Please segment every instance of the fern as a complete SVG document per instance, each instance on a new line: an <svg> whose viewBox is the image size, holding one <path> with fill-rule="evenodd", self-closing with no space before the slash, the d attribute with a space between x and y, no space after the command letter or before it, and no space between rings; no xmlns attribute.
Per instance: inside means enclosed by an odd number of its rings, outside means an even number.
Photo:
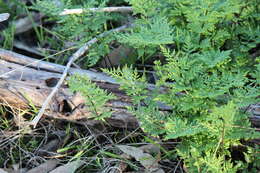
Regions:
<svg viewBox="0 0 260 173"><path fill-rule="evenodd" d="M160 3L158 1L154 0L141 0L143 1L137 0L125 0L125 1L129 2L134 9L134 13L137 14L141 14L146 17L152 16L156 14L157 14L158 9L157 8L159 4L160 6Z"/></svg>
<svg viewBox="0 0 260 173"><path fill-rule="evenodd" d="M134 104L137 104L144 99L147 98L147 91L145 91L145 88L147 88L147 85L146 80L144 74L141 78L139 75L137 71L138 70L132 70L132 69L125 66L122 70L122 71L114 69L110 70L108 70L104 69L103 71L113 76L116 76L118 81L121 85L120 84L120 89L125 90L127 94L128 95L132 97Z"/></svg>
<svg viewBox="0 0 260 173"><path fill-rule="evenodd" d="M169 44L173 43L173 36L172 34L173 30L169 25L166 18L157 16L159 17L152 18L151 21L147 21L146 20L147 24L140 24L140 30L136 29L137 31L132 33L132 34L127 33L125 34L119 34L118 36L118 40L122 43L123 43L127 44L136 48L148 46L153 46L158 45Z"/></svg>
<svg viewBox="0 0 260 173"><path fill-rule="evenodd" d="M254 165L257 160L251 146L245 146L242 141L259 137L259 133L251 127L247 114L241 111L241 108L259 101L259 88L260 74L259 57L251 57L252 52L258 49L260 44L259 19L259 3L255 0L248 1L238 0L166 0L162 1L150 0L124 0L134 8L135 27L125 33L113 35L101 41L90 51L86 61L86 66L93 66L103 56L109 52L109 42L115 41L135 49L137 53L137 60L141 59L143 64L151 58L155 59L159 56L162 61L156 60L154 68L158 79L155 83L155 88L151 91L147 89L149 85L146 80L145 73L141 74L132 66L104 71L118 80L121 89L132 98L133 106L128 110L139 119L143 130L155 136L159 136L166 140L171 139L180 139L181 142L175 150L184 161L185 167L191 172L234 172L250 170L250 165ZM63 25L56 25L55 30L63 36L65 41L74 41L78 45L90 39L98 33L107 30L108 20L116 22L125 16L100 13L94 15L88 12L78 15L73 15L60 18L54 15L63 8L74 7L101 7L108 4L108 1L74 1L64 0L61 6L56 6L52 9L46 3L39 9ZM94 117L105 117L109 115L104 112L104 104L113 97L97 87L84 77L77 76L71 78L69 85L72 90L81 92L86 99L86 103ZM241 151L245 156L247 162L235 161L232 157L232 149L236 146L243 146L247 150ZM172 112L163 112L158 108L160 103L172 108ZM37 0L38 8L42 2ZM161 87L166 89L161 91Z"/></svg>
<svg viewBox="0 0 260 173"><path fill-rule="evenodd" d="M124 15L116 14L100 13L96 13L85 11L84 13L76 15L68 15L62 16L58 15L65 9L74 8L83 8L104 7L108 2L107 0L93 1L95 0L87 1L76 1L64 0L59 2L47 0L41 1L42 0L37 0L31 9L40 11L41 12L49 17L49 20L56 23L52 28L52 34L59 39L52 39L52 49L59 51L63 50L69 46L74 46L79 47L88 41L92 39L101 33L107 31L108 28L114 27L107 24L108 21L112 22L125 19ZM98 44L93 45L90 51L84 58L84 67L90 67L96 65L99 60L103 57L110 52L110 48L109 44L114 38L112 34L105 39L100 39ZM47 31L45 34L48 35Z"/></svg>
<svg viewBox="0 0 260 173"><path fill-rule="evenodd" d="M98 120L103 120L103 119L112 115L112 111L108 110L109 109L105 108L105 104L110 100L115 99L115 98L116 97L111 94L109 94L105 91L96 86L95 84L90 81L90 79L85 76L84 76L78 74L71 76L68 82L70 90L73 92L80 92L85 99L85 103L87 108L91 112L92 116L92 118L94 118Z"/></svg>
<svg viewBox="0 0 260 173"><path fill-rule="evenodd" d="M146 48L155 49L160 46L162 54L167 58L167 62L163 64L157 61L155 68L159 79L156 83L156 90L148 94L145 78L138 76L137 71L127 67L106 72L116 78L128 95L132 97L135 107L129 109L140 121L143 129L153 135L159 135L167 139L181 138L183 142L177 147L177 152L184 160L186 166L190 172L236 172L249 166L241 162L232 163L230 150L233 146L242 145L240 139L251 139L259 137L259 133L252 129L246 115L240 111L240 107L258 101L259 91L258 81L248 79L250 74L258 80L258 65L252 68L251 63L247 57L249 50L256 47L258 40L256 35L258 26L251 25L255 32L249 34L243 30L238 32L233 28L237 22L251 23L245 16L238 19L237 14L244 16L245 11L249 16L252 6L245 10L241 10L248 4L246 2L236 3L236 1L181 1L141 1L130 1L137 13L141 13L143 18L137 22L137 27L128 33L118 35L117 39L122 43L127 44L143 52L143 56ZM145 2L156 4L158 8L167 7L160 14L159 10L152 8L151 12L140 9L140 5ZM173 113L163 113L159 111L158 102L163 103L173 108ZM245 33L245 39L254 41L243 41L238 34ZM167 92L158 92L161 87L167 87ZM229 45L234 41L238 41L239 48L235 45ZM161 45L172 44L171 50ZM159 16L168 16L162 18Z"/></svg>

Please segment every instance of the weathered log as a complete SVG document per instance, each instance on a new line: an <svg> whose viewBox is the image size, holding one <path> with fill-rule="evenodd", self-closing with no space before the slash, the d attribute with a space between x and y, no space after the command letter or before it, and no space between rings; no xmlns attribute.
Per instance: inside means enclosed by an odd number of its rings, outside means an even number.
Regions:
<svg viewBox="0 0 260 173"><path fill-rule="evenodd" d="M24 66L29 67L32 69L36 69L37 71L44 72L51 72L54 74L62 74L66 67L62 65L47 62L42 60L38 60L36 59L9 51L2 49L0 49L0 56L3 61L10 62L21 66L17 66L13 69L14 70L10 69L7 74L3 73L0 74L0 78L5 78L12 77L13 72L14 71L20 70L24 68ZM115 80L112 78L102 73L98 73L88 70L83 70L74 68L70 68L69 70L69 74L73 74L77 73L87 75L91 80L96 81L106 82L110 83L117 84ZM21 71L20 73L17 74L21 74ZM50 74L46 75L47 76ZM29 75L32 76L34 75Z"/></svg>
<svg viewBox="0 0 260 173"><path fill-rule="evenodd" d="M21 109L27 109L32 104L36 107L40 108L48 95L52 90L52 88L61 76L62 72L65 67L60 65L36 60L16 53L4 50L0 50L0 67L0 100L2 103L6 103L10 106ZM78 73L87 75L101 87L118 96L116 100L111 100L107 105L113 112L112 117L106 120L113 126L125 128L138 128L138 121L131 115L127 112L126 105L131 105L129 99L123 92L118 89L119 85L111 78L104 74L90 71L71 68L69 73ZM86 120L90 118L90 114L87 107L84 104L84 98L79 94L74 94L70 92L66 84L65 83L52 100L47 110L45 115L55 118L70 120Z"/></svg>
<svg viewBox="0 0 260 173"><path fill-rule="evenodd" d="M0 49L0 102L5 103L13 107L21 109L29 108L29 105L32 104L36 107L40 108L47 97L61 76L65 66L38 60L6 50ZM125 94L125 93L119 90L119 84L112 78L102 73L85 70L70 68L69 73L72 74L77 73L86 75L100 87L116 95L118 99L110 101L107 105L113 112L112 117L107 119L111 126L126 128L136 128L139 126L137 120L127 111L126 106L131 105L131 101ZM66 84L64 84L52 100L45 114L50 117L73 121L82 120L87 120L90 118L88 109L84 104L84 98L79 94L74 94L70 92ZM251 121L254 126L260 127L259 111L255 115L251 117ZM170 109L170 108L164 105L160 105L160 109L166 111ZM149 89L153 88L152 84ZM257 110L253 108L252 110Z"/></svg>

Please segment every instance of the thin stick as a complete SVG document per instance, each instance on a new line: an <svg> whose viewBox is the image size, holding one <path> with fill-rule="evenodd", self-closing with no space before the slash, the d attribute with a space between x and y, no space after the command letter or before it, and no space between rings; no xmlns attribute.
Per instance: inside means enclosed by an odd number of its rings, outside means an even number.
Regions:
<svg viewBox="0 0 260 173"><path fill-rule="evenodd" d="M33 125L34 129L43 115L48 105L51 100L62 84L66 77L68 73L69 69L75 60L82 56L90 47L98 41L98 38L101 38L113 32L118 32L123 30L129 27L131 27L134 25L132 24L128 24L108 31L101 34L89 41L80 48L70 57L65 69L63 72L63 73L57 84L53 89L44 102L43 105L38 114L30 123L30 125Z"/></svg>
<svg viewBox="0 0 260 173"><path fill-rule="evenodd" d="M115 12L128 13L133 11L133 8L131 7L124 6L126 7L109 7L99 8L95 8L79 9L64 9L64 11L59 14L61 15L65 15L76 14L80 14L84 12Z"/></svg>

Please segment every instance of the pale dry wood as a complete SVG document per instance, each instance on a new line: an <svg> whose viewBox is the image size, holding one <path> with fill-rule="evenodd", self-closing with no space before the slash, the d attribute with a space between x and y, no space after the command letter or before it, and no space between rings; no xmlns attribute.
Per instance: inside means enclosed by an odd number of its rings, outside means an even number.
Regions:
<svg viewBox="0 0 260 173"><path fill-rule="evenodd" d="M58 165L59 161L57 160L47 160L47 161L32 169L27 172L28 173L44 173L48 172L52 170Z"/></svg>
<svg viewBox="0 0 260 173"><path fill-rule="evenodd" d="M62 77L62 71L65 67L59 65L55 72L51 72L44 69L36 68L37 66L28 67L20 63L28 64L36 61L31 58L8 51L0 50L0 100L2 104L8 103L8 105L18 109L26 109L30 107L30 104L35 106L36 108L40 108L45 100L52 90L47 81L52 80L57 82ZM52 118L60 119L77 123L86 123L91 126L96 126L97 122L89 120L90 116L89 109L84 104L85 102L83 97L79 93L74 94L70 92L66 85L62 85L51 101L46 110L45 115ZM95 73L84 70L80 70L71 68L71 72L78 72L87 75L91 74L92 78L96 80L98 86L116 95L117 99L109 102L106 106L113 112L112 117L107 119L107 122L112 126L124 128L129 128L133 129L138 127L138 121L126 110L126 106L130 106L131 104L128 97L123 92L118 89L119 85L115 83L110 83L111 78L101 73L93 74ZM51 67L55 70L56 64L42 62L41 67ZM10 62L12 59L19 63ZM106 79L101 79L103 75Z"/></svg>
<svg viewBox="0 0 260 173"><path fill-rule="evenodd" d="M84 164L84 162L80 160L77 160L69 162L64 165L62 165L51 171L48 173L71 173L76 172L77 169Z"/></svg>
<svg viewBox="0 0 260 173"><path fill-rule="evenodd" d="M2 78L11 74L18 70L22 70L26 67L30 67L35 69L56 73L63 73L66 67L62 65L57 64L35 59L10 51L2 49L0 49L0 55L1 59L7 62L14 62L12 63L21 65L5 73L0 73L0 78ZM82 70L74 68L70 68L68 72L71 75L76 73L78 74L87 75L91 80L96 81L100 81L117 84L116 83L116 81L112 78L102 73L99 73L88 70Z"/></svg>
<svg viewBox="0 0 260 173"><path fill-rule="evenodd" d="M40 108L46 98L52 90L51 87L47 86L44 80L29 80L37 78L38 74L44 73L44 71L40 71L37 73L32 69L26 69L26 71L22 81L9 79L0 79L0 99L2 103L7 102L9 106L15 107L18 109L28 109L32 105L37 108ZM65 85L62 87L51 101L46 110L45 115L52 118L60 119L70 121L78 121L82 122L87 121L92 118L89 111L88 107L85 106L85 102L83 97L79 93L75 94L71 93ZM137 128L138 124L137 120L127 111L125 106L132 105L128 98L123 96L123 94L119 92L114 94L119 98L116 100L112 100L106 105L113 113L112 117L107 119L110 125L117 127L126 128ZM32 77L27 73L33 73L34 77ZM103 84L99 83L100 87ZM56 77L56 74L52 75ZM43 76L38 76L43 78Z"/></svg>
<svg viewBox="0 0 260 173"><path fill-rule="evenodd" d="M0 22L2 22L6 20L10 17L10 14L8 13L0 13Z"/></svg>
<svg viewBox="0 0 260 173"><path fill-rule="evenodd" d="M80 14L84 12L115 12L128 13L133 11L133 8L131 7L126 6L122 7L112 7L96 8L90 8L84 9L80 8L76 9L64 9L64 11L59 14L61 15L67 15L76 14Z"/></svg>

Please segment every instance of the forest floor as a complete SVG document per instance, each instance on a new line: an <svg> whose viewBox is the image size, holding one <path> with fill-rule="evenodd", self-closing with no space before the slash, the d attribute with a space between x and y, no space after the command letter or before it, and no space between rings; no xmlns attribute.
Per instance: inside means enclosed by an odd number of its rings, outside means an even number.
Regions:
<svg viewBox="0 0 260 173"><path fill-rule="evenodd" d="M0 173L31 173L60 172L64 173L69 172L88 172L117 173L146 172L161 173L165 172L174 173L181 173L188 172L182 160L176 154L174 148L179 144L180 140L162 140L159 136L155 137L148 134L139 126L139 122L135 119L133 124L129 119L129 124L124 127L116 119L110 121L86 120L63 118L59 118L46 115L43 115L35 128L26 124L26 122L32 122L42 107L31 104L26 108L17 108L9 102L2 101L0 104ZM44 17L40 14L33 11L29 15L19 14L8 21L6 16L0 16L0 30L1 34L0 41L6 43L0 51L0 56L4 49L22 55L41 61L45 58L44 50L48 48L49 41L42 38L42 43L38 43L42 30L41 22ZM132 50L117 45L113 52L97 65L92 67L90 71L96 74L100 74L100 68L107 67L115 67L119 65L122 58L119 52L124 52L124 54L130 54ZM62 64L64 68L66 64L59 54L58 60L53 57L60 52L54 51L53 56L49 55L48 61L54 64ZM259 128L260 107L256 104L253 110L255 114L254 121L257 122L254 128ZM8 37L9 32L1 32L8 27L8 22L16 25L16 31ZM69 65L68 70L72 68L80 71L82 63L77 64L71 61L71 68ZM146 66L151 81L155 80L149 62ZM46 19L44 26L48 27L53 24ZM123 103L128 103L124 93L117 93L125 99ZM77 50L72 47L68 54L73 54ZM20 64L19 68L29 66L31 64ZM252 140L251 143L260 144L260 140ZM242 157L239 152L233 157ZM65 73L63 72L58 72L60 77ZM57 90L64 89L62 84ZM114 92L117 88L109 88ZM40 26L35 30L35 25ZM14 103L19 104L17 99ZM8 70L13 72L18 70ZM54 91L54 87L49 91ZM48 97L49 92L44 97ZM0 93L0 98L4 95ZM44 45L44 48L38 45ZM51 70L45 73L51 73ZM238 151L243 149L237 148ZM63 107L65 111L66 105ZM3 72L4 67L1 67ZM100 84L100 86L107 87Z"/></svg>

